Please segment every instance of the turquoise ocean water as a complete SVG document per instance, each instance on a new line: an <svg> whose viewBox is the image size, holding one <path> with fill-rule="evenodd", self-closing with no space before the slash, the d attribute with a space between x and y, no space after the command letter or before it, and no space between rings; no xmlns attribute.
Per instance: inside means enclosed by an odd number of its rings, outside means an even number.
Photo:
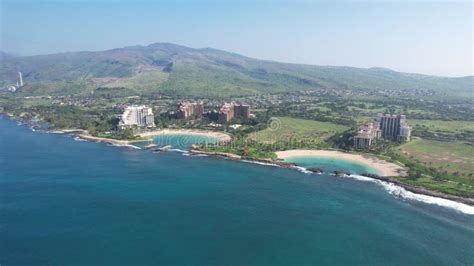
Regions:
<svg viewBox="0 0 474 266"><path fill-rule="evenodd" d="M154 154L150 151L123 148L75 140L69 135L32 132L27 126L18 126L16 122L0 117L0 262L1 266L18 265L472 265L474 261L474 217L449 208L395 197L376 184L347 178L337 178L327 175L305 174L294 170L205 157L190 157L178 152ZM360 171L360 166L333 162L354 172Z"/></svg>
<svg viewBox="0 0 474 266"><path fill-rule="evenodd" d="M216 138L198 135L173 134L171 135L161 135L154 137L152 141L150 141L139 143L135 143L134 145L139 147L143 147L149 144L153 143L157 145L157 147L162 147L168 145L172 146L173 149L180 150L184 151L190 148L192 144L214 144L218 142Z"/></svg>
<svg viewBox="0 0 474 266"><path fill-rule="evenodd" d="M352 174L360 174L367 173L378 174L378 172L370 166L358 164L347 160L338 160L333 158L315 157L307 156L309 157L301 156L294 156L296 157L291 157L286 160L287 162L294 163L300 166L307 167L305 168L312 167L318 167L323 169L327 173L331 173L335 171L346 171Z"/></svg>

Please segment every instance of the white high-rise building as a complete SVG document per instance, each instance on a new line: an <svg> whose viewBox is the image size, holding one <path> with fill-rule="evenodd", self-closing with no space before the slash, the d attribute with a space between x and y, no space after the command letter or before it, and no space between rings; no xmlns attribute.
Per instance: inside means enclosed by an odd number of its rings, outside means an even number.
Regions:
<svg viewBox="0 0 474 266"><path fill-rule="evenodd" d="M121 117L119 124L120 127L128 126L149 127L155 127L154 119L154 115L151 107L143 106L139 106L133 105L135 106L130 106L126 107Z"/></svg>

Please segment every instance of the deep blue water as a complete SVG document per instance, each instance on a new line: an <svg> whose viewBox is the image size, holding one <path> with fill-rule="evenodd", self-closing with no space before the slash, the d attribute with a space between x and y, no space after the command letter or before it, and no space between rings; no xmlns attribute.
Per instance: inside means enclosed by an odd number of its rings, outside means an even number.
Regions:
<svg viewBox="0 0 474 266"><path fill-rule="evenodd" d="M443 207L395 198L376 184L325 175L309 175L292 170L205 157L189 157L173 152L156 155L148 151L132 150L95 143L75 141L71 136L33 132L24 126L17 126L16 122L2 118L0 122L0 262L1 266L18 265L472 265L474 261L474 226L473 217Z"/></svg>

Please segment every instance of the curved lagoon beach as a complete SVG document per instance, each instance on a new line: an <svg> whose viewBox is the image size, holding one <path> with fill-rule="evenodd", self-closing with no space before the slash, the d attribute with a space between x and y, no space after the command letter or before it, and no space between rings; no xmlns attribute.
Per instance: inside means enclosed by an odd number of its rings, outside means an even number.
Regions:
<svg viewBox="0 0 474 266"><path fill-rule="evenodd" d="M320 163L324 165L329 165L332 171L336 170L351 171L347 169L343 167L356 168L356 173L360 174L366 172L377 174L383 176L406 176L406 169L398 165L370 156L364 154L348 153L338 151L324 150L288 150L286 151L282 151L276 152L278 158L289 162L305 164L310 163L312 167L320 167L316 164ZM337 168L338 165L341 168Z"/></svg>
<svg viewBox="0 0 474 266"><path fill-rule="evenodd" d="M174 134L168 133L170 134L162 134L153 136L149 141L140 143L136 143L135 145L142 147L148 144L154 144L158 147L168 146L168 145L172 147L172 149L184 151L189 149L193 144L214 144L219 142L220 140L214 136L179 133L172 133Z"/></svg>
<svg viewBox="0 0 474 266"><path fill-rule="evenodd" d="M156 156L150 151L119 148L99 143L74 140L70 135L38 133L7 119L0 118L0 261L2 265L265 265L473 265L474 217L459 210L395 196L376 183L323 175L306 174L293 170L209 157L190 157L177 153L166 153Z"/></svg>
<svg viewBox="0 0 474 266"><path fill-rule="evenodd" d="M335 171L343 171L348 172L352 174L359 174L368 173L380 175L380 172L369 166L369 165L357 163L352 161L327 157L300 156L288 157L290 158L285 159L285 162L293 163L299 166L307 168L314 167L319 167L323 169L327 173L331 173Z"/></svg>

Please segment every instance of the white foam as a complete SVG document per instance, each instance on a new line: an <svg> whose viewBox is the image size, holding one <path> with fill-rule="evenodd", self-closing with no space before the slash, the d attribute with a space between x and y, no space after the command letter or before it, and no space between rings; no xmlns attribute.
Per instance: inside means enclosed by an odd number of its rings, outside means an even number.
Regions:
<svg viewBox="0 0 474 266"><path fill-rule="evenodd" d="M307 174L311 174L314 173L308 170L304 167L298 166L293 166L291 167L303 173Z"/></svg>
<svg viewBox="0 0 474 266"><path fill-rule="evenodd" d="M62 131L58 131L52 130L54 131L46 131L46 133L53 134L62 134L66 133Z"/></svg>
<svg viewBox="0 0 474 266"><path fill-rule="evenodd" d="M280 166L276 164L263 162L248 160L240 160L243 162L255 164L268 166L279 167L280 167Z"/></svg>
<svg viewBox="0 0 474 266"><path fill-rule="evenodd" d="M83 141L84 142L88 140L86 140L76 136L75 138L74 136L74 140L77 141Z"/></svg>
<svg viewBox="0 0 474 266"><path fill-rule="evenodd" d="M182 153L188 153L188 151L187 150L177 149L169 149L166 151L172 151Z"/></svg>
<svg viewBox="0 0 474 266"><path fill-rule="evenodd" d="M192 154L192 157L208 157L208 155L206 154Z"/></svg>
<svg viewBox="0 0 474 266"><path fill-rule="evenodd" d="M392 183L363 176L356 175L346 176L360 181L367 182L372 182L380 185L390 194L404 199L417 201L429 204L432 204L452 209L465 214L474 215L474 207L466 204L442 198L426 195L414 193L405 189L404 188Z"/></svg>
<svg viewBox="0 0 474 266"><path fill-rule="evenodd" d="M134 149L141 150L141 148L137 146L128 144L109 144L110 146L123 147L130 148Z"/></svg>

